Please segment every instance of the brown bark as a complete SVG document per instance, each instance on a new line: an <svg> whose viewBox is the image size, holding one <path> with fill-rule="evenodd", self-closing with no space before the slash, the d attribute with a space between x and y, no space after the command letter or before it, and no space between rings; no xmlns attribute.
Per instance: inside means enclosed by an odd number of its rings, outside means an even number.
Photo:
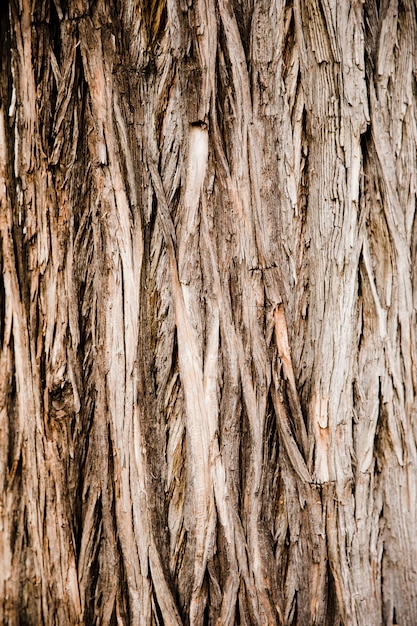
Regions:
<svg viewBox="0 0 417 626"><path fill-rule="evenodd" d="M0 622L6 624L178 624L411 625L417 623L416 419L417 407L416 34L416 4L410 0L357 1L275 0L14 0L2 6L0 22Z"/></svg>

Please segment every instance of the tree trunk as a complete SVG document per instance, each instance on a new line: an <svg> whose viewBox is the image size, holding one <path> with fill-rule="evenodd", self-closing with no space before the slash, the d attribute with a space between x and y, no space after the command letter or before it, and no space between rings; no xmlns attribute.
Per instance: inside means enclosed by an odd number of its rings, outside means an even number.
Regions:
<svg viewBox="0 0 417 626"><path fill-rule="evenodd" d="M0 530L0 623L10 625L264 625L412 625L417 623L416 421L417 417L417 228L416 209L417 15L413 0L95 0L11 0L0 8Z"/></svg>

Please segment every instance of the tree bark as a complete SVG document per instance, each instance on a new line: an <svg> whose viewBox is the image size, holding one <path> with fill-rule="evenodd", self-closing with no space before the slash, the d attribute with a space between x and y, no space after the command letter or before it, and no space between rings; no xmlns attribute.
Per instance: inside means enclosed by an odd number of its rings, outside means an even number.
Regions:
<svg viewBox="0 0 417 626"><path fill-rule="evenodd" d="M144 625L412 625L417 623L416 421L417 417L417 229L416 210L417 14L413 0L256 0L9 0L0 10L0 622L9 625L137 624Z"/></svg>

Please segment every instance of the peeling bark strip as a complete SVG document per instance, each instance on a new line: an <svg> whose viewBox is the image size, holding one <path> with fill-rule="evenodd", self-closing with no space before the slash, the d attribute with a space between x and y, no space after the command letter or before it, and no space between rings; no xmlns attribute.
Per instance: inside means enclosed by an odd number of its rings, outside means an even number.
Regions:
<svg viewBox="0 0 417 626"><path fill-rule="evenodd" d="M0 7L0 623L10 625L137 624L144 625L414 625L417 621L416 425L417 421L417 225L416 214L417 162L417 14L412 1L159 0L13 0Z"/></svg>

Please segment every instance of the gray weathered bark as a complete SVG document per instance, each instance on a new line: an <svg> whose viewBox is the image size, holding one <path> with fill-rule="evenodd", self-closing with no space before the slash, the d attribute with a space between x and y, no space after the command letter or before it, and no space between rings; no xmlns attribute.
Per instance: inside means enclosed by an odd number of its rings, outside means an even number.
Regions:
<svg viewBox="0 0 417 626"><path fill-rule="evenodd" d="M0 622L4 624L165 624L416 625L417 621L416 419L417 407L416 34L416 4L411 0L304 0L11 0L0 8L0 269Z"/></svg>

